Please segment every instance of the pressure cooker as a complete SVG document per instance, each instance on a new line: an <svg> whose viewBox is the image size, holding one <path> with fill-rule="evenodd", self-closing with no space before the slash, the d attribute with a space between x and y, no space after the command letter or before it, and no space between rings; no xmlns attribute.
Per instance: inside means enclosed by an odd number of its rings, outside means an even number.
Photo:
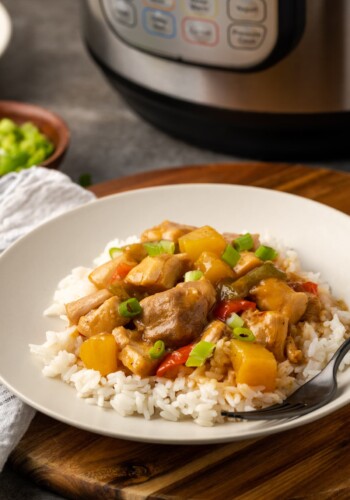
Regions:
<svg viewBox="0 0 350 500"><path fill-rule="evenodd" d="M314 160L349 156L350 146L350 0L81 0L83 36L90 53L113 85L124 97L133 109L163 131L203 147L251 158L286 160Z"/></svg>

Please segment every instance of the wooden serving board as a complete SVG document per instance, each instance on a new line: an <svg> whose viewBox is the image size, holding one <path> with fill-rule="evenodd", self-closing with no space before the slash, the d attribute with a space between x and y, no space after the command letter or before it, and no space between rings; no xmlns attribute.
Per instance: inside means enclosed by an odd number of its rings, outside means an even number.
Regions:
<svg viewBox="0 0 350 500"><path fill-rule="evenodd" d="M241 500L308 499L350 499L350 405L329 416L300 428L263 438L226 444L194 446L176 446L139 443L104 437L71 427L38 413L26 434L10 457L12 466L43 486L71 499L175 499L202 499L206 500L237 499ZM319 168L309 168L299 165L253 163L195 166L143 173L93 186L91 190L99 196L155 185L196 182L232 183L259 186L298 194L324 203L350 214L350 174Z"/></svg>

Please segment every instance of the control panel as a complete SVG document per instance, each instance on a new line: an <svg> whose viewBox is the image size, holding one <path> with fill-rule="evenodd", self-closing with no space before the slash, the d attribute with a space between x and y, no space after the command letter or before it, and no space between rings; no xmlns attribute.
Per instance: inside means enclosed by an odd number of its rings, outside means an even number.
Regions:
<svg viewBox="0 0 350 500"><path fill-rule="evenodd" d="M217 67L247 69L260 64L269 57L277 42L279 27L279 0L100 0L109 25L118 37L131 46L153 54L190 63L202 64Z"/></svg>

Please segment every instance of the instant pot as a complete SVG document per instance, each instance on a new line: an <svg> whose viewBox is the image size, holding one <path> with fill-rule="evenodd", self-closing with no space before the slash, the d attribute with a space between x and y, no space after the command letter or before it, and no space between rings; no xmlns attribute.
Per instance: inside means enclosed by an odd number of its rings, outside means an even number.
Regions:
<svg viewBox="0 0 350 500"><path fill-rule="evenodd" d="M92 55L112 83L137 112L162 130L188 141L204 147L253 158L286 160L348 157L350 138L350 0L81 0L84 39Z"/></svg>

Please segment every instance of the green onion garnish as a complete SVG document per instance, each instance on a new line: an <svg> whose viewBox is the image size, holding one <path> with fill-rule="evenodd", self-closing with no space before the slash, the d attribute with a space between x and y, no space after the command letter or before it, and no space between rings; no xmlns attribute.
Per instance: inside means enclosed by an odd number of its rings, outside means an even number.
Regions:
<svg viewBox="0 0 350 500"><path fill-rule="evenodd" d="M186 362L186 367L198 367L203 365L207 358L211 356L215 348L215 344L210 342L204 341L200 341L195 345L191 351L187 361Z"/></svg>
<svg viewBox="0 0 350 500"><path fill-rule="evenodd" d="M239 251L249 250L253 248L254 244L253 238L252 237L250 233L247 233L241 236L240 236L234 240L233 244L235 248Z"/></svg>
<svg viewBox="0 0 350 500"><path fill-rule="evenodd" d="M112 259L113 259L122 252L122 249L117 247L113 247L109 249L109 254L111 258Z"/></svg>
<svg viewBox="0 0 350 500"><path fill-rule="evenodd" d="M120 315L125 317L132 318L136 316L142 312L142 308L139 302L136 298L131 298L119 304L118 310Z"/></svg>
<svg viewBox="0 0 350 500"><path fill-rule="evenodd" d="M160 255L165 253L170 254L174 254L175 252L175 243L171 241L166 240L162 240L158 242L146 242L143 244L149 256L155 256Z"/></svg>
<svg viewBox="0 0 350 500"><path fill-rule="evenodd" d="M226 324L232 329L239 328L243 327L244 324L244 320L236 313L232 313L226 320Z"/></svg>
<svg viewBox="0 0 350 500"><path fill-rule="evenodd" d="M163 341L161 340L157 340L149 351L149 355L151 358L152 359L158 359L162 357L165 351L165 345Z"/></svg>
<svg viewBox="0 0 350 500"><path fill-rule="evenodd" d="M240 254L239 253L232 245L228 244L225 249L221 257L222 260L232 267L236 265L240 258Z"/></svg>
<svg viewBox="0 0 350 500"><path fill-rule="evenodd" d="M233 334L234 338L240 340L244 341L251 342L255 341L256 339L253 333L250 329L241 327L237 327L233 329Z"/></svg>
<svg viewBox="0 0 350 500"><path fill-rule="evenodd" d="M272 248L272 247L262 245L258 247L259 248L255 251L255 255L260 259L264 261L270 260L274 260L277 256L278 255L277 251Z"/></svg>
<svg viewBox="0 0 350 500"><path fill-rule="evenodd" d="M194 271L189 271L185 273L184 277L184 281L186 282L195 281L199 280L203 275L203 272L199 270L192 270Z"/></svg>

